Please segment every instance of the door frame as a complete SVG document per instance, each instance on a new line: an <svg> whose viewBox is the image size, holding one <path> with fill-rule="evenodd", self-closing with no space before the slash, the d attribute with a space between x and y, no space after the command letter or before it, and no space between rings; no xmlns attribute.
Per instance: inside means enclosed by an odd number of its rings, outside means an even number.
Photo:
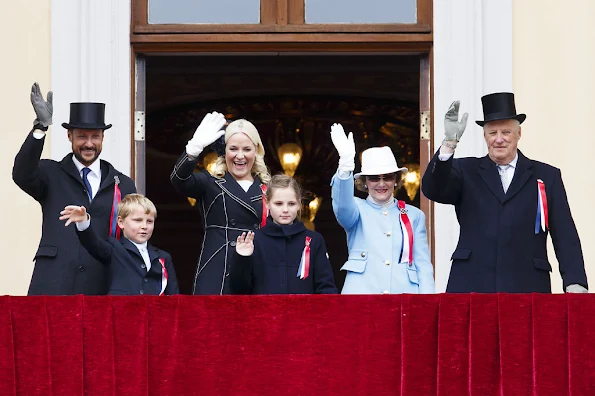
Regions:
<svg viewBox="0 0 595 396"><path fill-rule="evenodd" d="M146 192L145 167L145 147L144 134L139 133L140 116L144 117L145 103L145 57L158 54L209 55L282 53L301 54L335 54L344 53L352 55L381 54L420 54L420 79L419 84L420 116L420 175L424 173L433 151L433 0L417 0L417 24L323 24L306 24L304 14L305 0L261 0L261 23L249 25L152 25L148 23L148 0L132 0L130 41L131 45L132 86L131 99L133 113L132 134L134 140L132 155L133 177L140 192ZM420 209L426 214L426 225L432 263L434 263L434 218L433 203L422 194L420 185Z"/></svg>

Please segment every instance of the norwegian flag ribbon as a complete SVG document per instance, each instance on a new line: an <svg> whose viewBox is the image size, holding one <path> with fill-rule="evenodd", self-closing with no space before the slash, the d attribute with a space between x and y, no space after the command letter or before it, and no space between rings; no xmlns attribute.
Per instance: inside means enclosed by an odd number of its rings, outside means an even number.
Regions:
<svg viewBox="0 0 595 396"><path fill-rule="evenodd" d="M306 236L305 241L305 246L302 255L297 275L300 279L304 279L308 277L309 273L310 265L310 251L311 237Z"/></svg>
<svg viewBox="0 0 595 396"><path fill-rule="evenodd" d="M167 286L168 276L168 274L165 265L165 259L163 258L159 258L159 263L161 264L162 272L162 283L161 281L162 286L159 295L160 296L164 295L165 290Z"/></svg>
<svg viewBox="0 0 595 396"><path fill-rule="evenodd" d="M121 192L119 187L120 181L117 175L113 177L115 182L112 206L110 217L110 231L109 235L119 240L121 231L117 224L118 209L118 205L121 200Z"/></svg>
<svg viewBox="0 0 595 396"><path fill-rule="evenodd" d="M539 234L541 230L544 231L549 230L548 217L548 211L546 191L544 182L540 179L537 179L538 195L537 213L536 217L535 230L535 234Z"/></svg>
<svg viewBox="0 0 595 396"><path fill-rule="evenodd" d="M400 224L402 231L403 242L402 245L402 251L400 259L400 262L406 262L411 266L413 262L413 248L414 236L412 226L409 218L407 214L407 210L404 205L406 205L404 201L398 200L398 207L400 211Z"/></svg>
<svg viewBox="0 0 595 396"><path fill-rule="evenodd" d="M268 209L266 205L266 193L268 189L267 185L262 184L261 186L262 196L262 215L260 228L264 227L266 224L267 219L268 215Z"/></svg>

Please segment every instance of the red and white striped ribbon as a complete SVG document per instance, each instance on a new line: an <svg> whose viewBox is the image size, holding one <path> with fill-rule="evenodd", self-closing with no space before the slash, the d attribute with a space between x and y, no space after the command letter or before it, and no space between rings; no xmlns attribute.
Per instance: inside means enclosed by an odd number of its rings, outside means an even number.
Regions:
<svg viewBox="0 0 595 396"><path fill-rule="evenodd" d="M165 290L167 286L168 276L168 274L165 265L165 259L163 258L159 258L159 263L161 264L162 272L162 280L161 282L162 286L159 295L160 296L164 295Z"/></svg>
<svg viewBox="0 0 595 396"><path fill-rule="evenodd" d="M549 230L548 217L548 211L546 191L544 182L540 179L537 179L538 193L538 212L540 216L540 222L541 230L544 231Z"/></svg>
<svg viewBox="0 0 595 396"><path fill-rule="evenodd" d="M306 236L305 241L305 246L302 255L297 275L300 279L304 279L308 277L309 273L310 265L310 251L311 237Z"/></svg>
<svg viewBox="0 0 595 396"><path fill-rule="evenodd" d="M398 207L400 211L400 224L402 231L403 241L402 248L402 252L400 262L407 262L410 266L413 262L413 248L414 236L412 226L409 218L407 214L407 210L404 205L406 205L404 201L398 200Z"/></svg>
<svg viewBox="0 0 595 396"><path fill-rule="evenodd" d="M261 186L262 196L262 212L261 223L260 228L264 227L266 224L267 219L268 215L268 209L266 205L266 193L268 189L267 185L262 184Z"/></svg>

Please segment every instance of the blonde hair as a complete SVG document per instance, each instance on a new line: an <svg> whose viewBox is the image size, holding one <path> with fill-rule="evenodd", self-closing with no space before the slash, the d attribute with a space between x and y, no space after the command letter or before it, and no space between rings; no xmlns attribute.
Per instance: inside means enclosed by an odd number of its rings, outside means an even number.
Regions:
<svg viewBox="0 0 595 396"><path fill-rule="evenodd" d="M268 184L271 180L271 176L265 164L264 159L265 152L262 141L256 128L252 123L244 119L238 119L229 124L225 131L225 135L226 151L227 149L227 143L231 136L237 133L243 133L248 136L256 148L256 153L254 162L251 171L252 174L257 176L264 184ZM227 171L227 167L225 159L225 155L218 157L213 168L212 174L216 177L223 178Z"/></svg>
<svg viewBox="0 0 595 396"><path fill-rule="evenodd" d="M266 197L267 202L270 202L273 196L274 192L278 189L290 188L294 190L298 204L299 205L298 209L297 218L301 217L302 207L302 189L298 182L294 179L284 174L275 174L271 179L267 186Z"/></svg>
<svg viewBox="0 0 595 396"><path fill-rule="evenodd" d="M358 178L354 180L355 188L360 191L364 192L368 192L368 190L366 184L366 176L363 175ZM404 182L403 171L399 171L394 173L396 173L396 185L394 188L393 194L394 194L403 186Z"/></svg>
<svg viewBox="0 0 595 396"><path fill-rule="evenodd" d="M140 208L144 210L146 215L147 214L153 215L156 219L157 215L157 211L155 206L150 199L141 194L128 194L122 199L118 205L118 217L124 219L131 214L133 210Z"/></svg>

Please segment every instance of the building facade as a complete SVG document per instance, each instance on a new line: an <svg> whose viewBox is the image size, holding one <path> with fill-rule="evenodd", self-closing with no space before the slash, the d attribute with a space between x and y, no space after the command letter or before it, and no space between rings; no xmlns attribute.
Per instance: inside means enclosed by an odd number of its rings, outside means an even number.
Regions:
<svg viewBox="0 0 595 396"><path fill-rule="evenodd" d="M587 0L565 2L543 1L481 0L439 1L417 3L430 4L431 30L426 41L411 46L411 51L424 53L429 62L428 108L432 123L430 138L421 148L421 166L443 139L442 122L444 113L453 99L461 100L461 109L470 113L468 126L456 156L480 156L487 152L481 129L472 121L482 118L480 97L488 92L515 91L518 111L528 114L519 147L528 156L561 168L570 204L582 243L588 275L595 274L595 249L589 243L595 233L589 225L595 220L590 201L595 185L584 170L577 169L588 160L594 138L587 117L595 106L595 98L591 93L595 85L591 71L595 69L595 29L589 26L595 12L595 4ZM144 1L28 0L23 2L0 5L1 26L8 48L2 69L3 93L0 100L6 122L0 181L6 213L1 238L5 257L0 266L6 276L0 277L0 294L26 295L33 266L32 260L39 241L41 216L39 205L19 189L10 179L14 157L29 130L34 116L28 99L31 83L38 80L44 92L54 90L54 125L49 132L44 153L47 158L60 159L71 150L65 130L58 125L68 119L68 102L97 101L107 103L106 120L115 126L106 132L102 157L144 186L144 164L140 155L144 146L134 131L134 110L139 108L139 71L137 59L142 59L146 51L157 51L167 47L151 46L132 34L138 25L138 8L148 9ZM444 291L450 268L450 256L458 238L458 227L453 207L429 204L424 208L430 216L429 230L435 264L437 292ZM291 22L296 1L284 1L287 12L260 16L282 22L285 14ZM554 291L562 291L554 253L551 248L550 259L554 268L552 278ZM350 41L349 52L358 51L358 44ZM396 51L404 52L407 47L394 44ZM189 34L179 32L182 41ZM191 49L200 54L200 45ZM362 50L371 43L363 42ZM260 10L269 13L269 7Z"/></svg>

